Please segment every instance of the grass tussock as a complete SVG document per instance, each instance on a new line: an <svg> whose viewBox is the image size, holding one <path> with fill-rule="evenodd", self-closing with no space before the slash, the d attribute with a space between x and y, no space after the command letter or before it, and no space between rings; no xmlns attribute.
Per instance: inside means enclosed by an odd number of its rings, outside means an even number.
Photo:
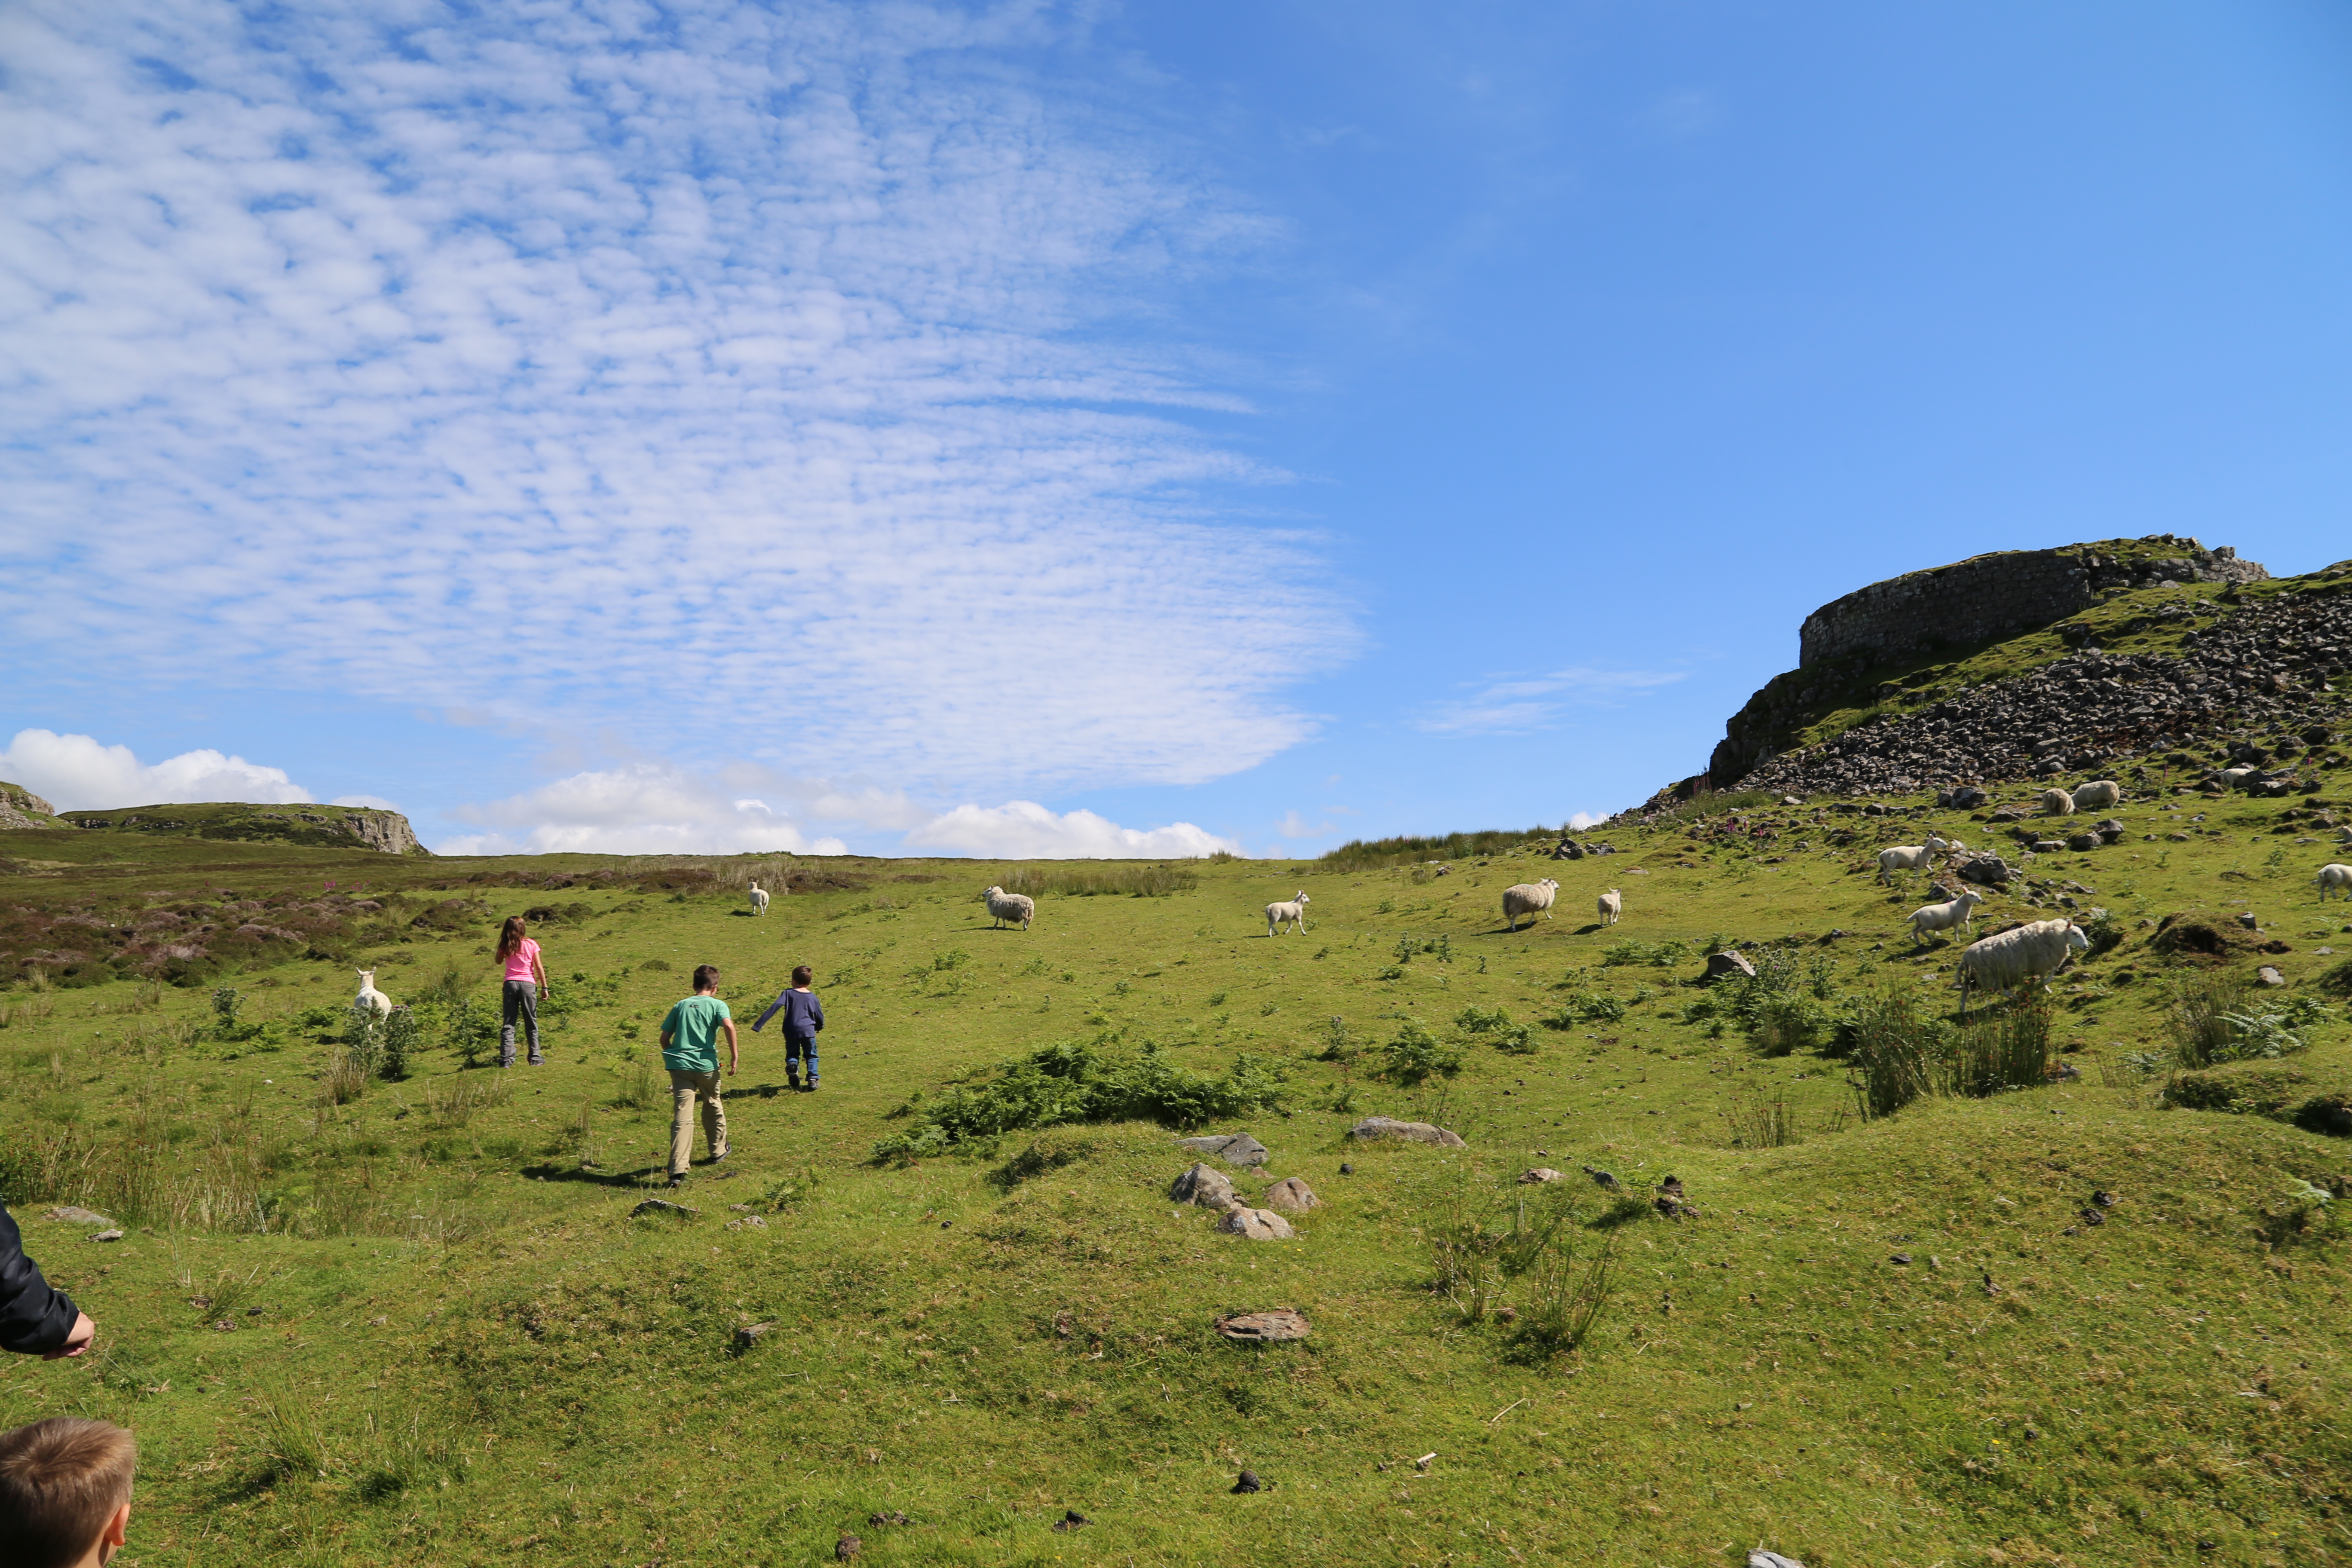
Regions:
<svg viewBox="0 0 2352 1568"><path fill-rule="evenodd" d="M1179 865L1108 863L1074 866L1017 866L1003 869L992 880L1006 892L1031 896L1087 897L1103 896L1162 897L1196 889L1200 880L1197 869Z"/></svg>
<svg viewBox="0 0 2352 1568"><path fill-rule="evenodd" d="M1565 827L1552 829L1538 826L1524 830L1485 830L1431 837L1400 836L1376 840L1351 840L1318 857L1318 863L1332 871L1348 872L1381 868L1412 860L1465 858L1494 855L1528 847L1549 848L1572 831Z"/></svg>

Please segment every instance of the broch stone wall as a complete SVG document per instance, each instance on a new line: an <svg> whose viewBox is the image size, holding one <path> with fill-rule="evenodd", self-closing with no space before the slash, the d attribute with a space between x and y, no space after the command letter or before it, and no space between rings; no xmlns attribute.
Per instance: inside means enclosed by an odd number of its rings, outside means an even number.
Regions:
<svg viewBox="0 0 2352 1568"><path fill-rule="evenodd" d="M2179 554L2157 556L2101 553L2095 546L1993 552L1870 584L1815 610L1800 627L1800 669L1851 654L1890 658L1935 643L1972 646L2040 628L2087 608L2108 591L2153 586L2162 582L2259 582L2270 575L2260 563L2237 559L2231 548L2207 550L2195 540L2158 534L2137 543L2179 546Z"/></svg>

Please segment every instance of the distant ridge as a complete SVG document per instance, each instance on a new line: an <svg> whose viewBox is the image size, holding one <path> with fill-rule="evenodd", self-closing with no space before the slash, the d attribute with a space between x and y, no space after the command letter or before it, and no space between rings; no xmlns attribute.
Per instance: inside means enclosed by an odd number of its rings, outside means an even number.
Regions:
<svg viewBox="0 0 2352 1568"><path fill-rule="evenodd" d="M153 805L103 811L79 810L58 814L56 822L26 824L106 831L125 831L241 842L276 841L321 847L364 847L393 855L429 857L402 813L376 808L305 803L284 805L216 803Z"/></svg>

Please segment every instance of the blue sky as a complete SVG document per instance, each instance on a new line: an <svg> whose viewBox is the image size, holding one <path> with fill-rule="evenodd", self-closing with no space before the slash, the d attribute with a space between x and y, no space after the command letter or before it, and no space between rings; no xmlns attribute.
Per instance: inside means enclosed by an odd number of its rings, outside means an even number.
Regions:
<svg viewBox="0 0 2352 1568"><path fill-rule="evenodd" d="M1057 854L1313 853L1349 837L1559 821L1622 807L1702 764L1727 714L1793 657L1801 616L1864 581L1983 551L2172 531L2296 572L2352 553L2352 20L2336 5L1143 5L278 7L32 0L0 14L0 773L76 807L209 797L395 803L436 847Z"/></svg>

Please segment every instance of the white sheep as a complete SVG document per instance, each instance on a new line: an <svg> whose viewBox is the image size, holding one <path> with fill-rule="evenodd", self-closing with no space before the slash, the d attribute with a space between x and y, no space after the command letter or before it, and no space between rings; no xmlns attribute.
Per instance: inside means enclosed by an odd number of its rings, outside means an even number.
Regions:
<svg viewBox="0 0 2352 1568"><path fill-rule="evenodd" d="M1949 847L1948 842L1931 833L1924 845L1889 847L1882 850L1878 857L1879 879L1883 883L1891 883L1893 871L1930 869L1935 854Z"/></svg>
<svg viewBox="0 0 2352 1568"><path fill-rule="evenodd" d="M1957 984L1961 993L1961 1014L1964 1018L1970 993L1989 989L2004 993L2057 972L2073 953L2088 952L2090 944L2087 935L2067 920L2060 919L2032 922L1977 941L1963 952L1958 962Z"/></svg>
<svg viewBox="0 0 2352 1568"><path fill-rule="evenodd" d="M2084 810L2111 807L2118 804L2122 795L2120 785L2114 781L2103 780L2085 783L2076 787L2070 795L2074 810Z"/></svg>
<svg viewBox="0 0 2352 1568"><path fill-rule="evenodd" d="M362 970L358 972L359 985L353 1006L365 1005L380 1016L388 1016L394 1006L394 1002L375 987L375 970Z"/></svg>
<svg viewBox="0 0 2352 1568"><path fill-rule="evenodd" d="M2331 890L2343 891L2347 898L2352 898L2352 865L2331 863L2319 869L2316 879L2321 901L2326 901Z"/></svg>
<svg viewBox="0 0 2352 1568"><path fill-rule="evenodd" d="M1265 909L1269 929L1269 937L1276 936L1286 923L1303 933L1306 907L1310 900L1308 894L1302 889L1292 901L1269 903Z"/></svg>
<svg viewBox="0 0 2352 1568"><path fill-rule="evenodd" d="M2070 793L2062 789L2053 788L2043 792L2039 798L2040 814L2045 816L2062 816L2073 814L2076 808L2075 800Z"/></svg>
<svg viewBox="0 0 2352 1568"><path fill-rule="evenodd" d="M1601 894L1596 901L1601 923L1605 926L1614 924L1622 918L1622 895L1618 889L1612 889Z"/></svg>
<svg viewBox="0 0 2352 1568"><path fill-rule="evenodd" d="M1980 894L1972 890L1962 892L1950 900L1928 905L1916 910L1908 917L1915 942L1924 941L1927 931L1949 930L1956 926L1972 930L1972 910L1985 900Z"/></svg>
<svg viewBox="0 0 2352 1568"><path fill-rule="evenodd" d="M1006 893L1001 887L992 886L984 891L985 901L994 922L1000 926L1006 921L1017 921L1023 930L1029 930L1034 914L1034 902L1029 896Z"/></svg>
<svg viewBox="0 0 2352 1568"><path fill-rule="evenodd" d="M770 894L760 887L754 879L749 886L749 894L752 910L754 916L765 916L770 901Z"/></svg>
<svg viewBox="0 0 2352 1568"><path fill-rule="evenodd" d="M1545 879L1536 883L1514 885L1505 889L1502 895L1502 906L1511 931L1516 931L1517 920L1523 916L1531 918L1539 912L1547 921L1559 883L1554 879Z"/></svg>

